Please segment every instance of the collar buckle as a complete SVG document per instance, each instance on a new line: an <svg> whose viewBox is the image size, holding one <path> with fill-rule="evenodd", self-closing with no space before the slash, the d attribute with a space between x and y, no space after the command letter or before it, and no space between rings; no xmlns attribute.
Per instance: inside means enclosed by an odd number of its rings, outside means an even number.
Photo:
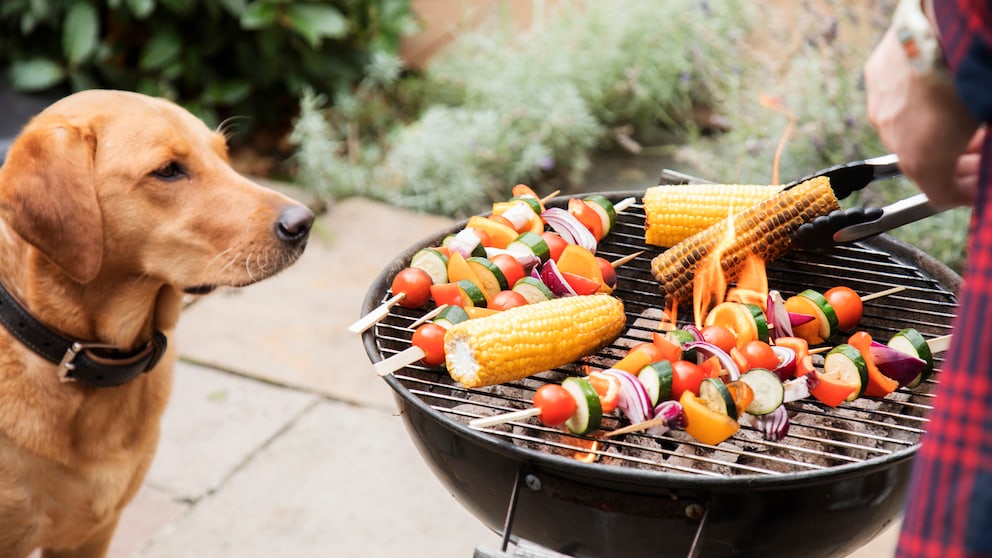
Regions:
<svg viewBox="0 0 992 558"><path fill-rule="evenodd" d="M69 372L75 369L75 365L74 360L82 351L90 349L111 349L116 347L112 344L83 342L75 341L68 346L58 366L57 373L60 382L76 382L74 377L68 376Z"/></svg>

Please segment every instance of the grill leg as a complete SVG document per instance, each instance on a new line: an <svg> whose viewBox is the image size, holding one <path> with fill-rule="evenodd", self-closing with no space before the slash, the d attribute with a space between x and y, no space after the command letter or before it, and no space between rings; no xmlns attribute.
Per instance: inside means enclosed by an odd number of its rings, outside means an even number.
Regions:
<svg viewBox="0 0 992 558"><path fill-rule="evenodd" d="M569 558L568 556L523 540L517 540L515 551L511 554L507 552L510 540L510 535L516 511L518 495L523 484L527 482L527 475L522 468L517 470L512 489L503 528L502 542L500 550L492 549L482 545L476 547L473 558Z"/></svg>

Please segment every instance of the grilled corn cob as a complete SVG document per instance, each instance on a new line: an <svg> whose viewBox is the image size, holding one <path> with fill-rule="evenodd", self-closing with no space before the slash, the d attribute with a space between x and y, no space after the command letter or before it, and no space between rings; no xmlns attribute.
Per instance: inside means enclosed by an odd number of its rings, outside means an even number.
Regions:
<svg viewBox="0 0 992 558"><path fill-rule="evenodd" d="M464 321L454 325L446 333L444 343L447 368L451 377L466 387L471 388L519 380L536 373L564 365L594 352L607 345L620 335L626 323L623 304L618 298L604 294L563 297L512 308L490 316Z"/></svg>
<svg viewBox="0 0 992 558"><path fill-rule="evenodd" d="M749 255L753 253L766 261L771 261L785 254L791 247L791 236L800 225L840 208L827 178L819 176L733 215L734 241L722 254L720 263L728 281L735 281ZM729 217L673 246L652 260L652 274L662 285L667 303L683 303L692 301L693 281L696 267L726 235L726 230L730 223Z"/></svg>
<svg viewBox="0 0 992 558"><path fill-rule="evenodd" d="M646 215L645 241L649 244L665 247L670 247L724 219L733 213L737 213L777 194L783 187L779 185L686 184L682 185L665 185L648 188L642 198Z"/></svg>

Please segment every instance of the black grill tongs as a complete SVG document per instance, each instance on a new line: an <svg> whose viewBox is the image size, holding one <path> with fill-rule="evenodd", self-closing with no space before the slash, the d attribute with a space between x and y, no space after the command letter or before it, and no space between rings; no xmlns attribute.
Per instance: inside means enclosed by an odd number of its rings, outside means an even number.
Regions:
<svg viewBox="0 0 992 558"><path fill-rule="evenodd" d="M793 244L799 249L810 249L828 247L836 244L856 241L888 231L933 215L941 211L930 204L926 195L922 193L883 207L856 207L838 210L802 225L793 237ZM896 155L890 154L869 159L837 165L817 172L788 184L783 189L788 189L810 179L822 176L828 177L837 199L844 199L874 182L902 176ZM667 170L662 173L662 182L708 182L685 174Z"/></svg>

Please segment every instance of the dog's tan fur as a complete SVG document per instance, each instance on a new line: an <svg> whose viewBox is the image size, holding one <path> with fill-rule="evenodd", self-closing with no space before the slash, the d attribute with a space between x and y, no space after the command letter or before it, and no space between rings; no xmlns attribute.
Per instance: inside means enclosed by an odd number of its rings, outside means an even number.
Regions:
<svg viewBox="0 0 992 558"><path fill-rule="evenodd" d="M15 141L0 172L0 281L43 323L71 338L111 343L125 350L146 344L155 328L170 334L177 321L185 290L211 286L242 286L270 276L296 260L304 246L278 240L274 225L285 209L299 204L238 175L230 166L224 137L173 103L124 91L87 91L64 98L33 118ZM159 421L168 401L176 352L172 344L155 369L117 388L94 388L58 381L55 365L34 354L0 326L0 557L22 557L41 547L46 557L104 557L122 509L134 497L152 461L159 435Z"/></svg>

